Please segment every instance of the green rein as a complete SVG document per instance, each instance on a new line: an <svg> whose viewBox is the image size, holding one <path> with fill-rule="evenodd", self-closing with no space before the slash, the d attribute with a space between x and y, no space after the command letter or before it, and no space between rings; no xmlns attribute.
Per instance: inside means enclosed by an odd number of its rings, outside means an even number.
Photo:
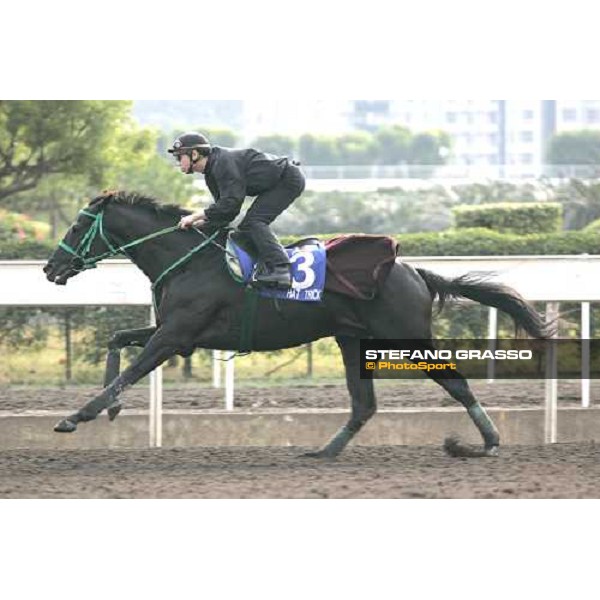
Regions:
<svg viewBox="0 0 600 600"><path fill-rule="evenodd" d="M179 225L168 227L137 239L118 247L112 244L105 233L103 227L103 210L96 214L81 210L79 213L93 219L90 227L75 250L62 240L58 246L80 260L81 264L79 271L95 268L98 262L119 254L127 254L126 250L158 237L175 231L179 229ZM218 234L219 229L164 270L152 284L153 297L156 288L166 275L188 260L196 253L201 250L214 240ZM109 249L109 250L98 256L89 256L92 245L98 234Z"/></svg>

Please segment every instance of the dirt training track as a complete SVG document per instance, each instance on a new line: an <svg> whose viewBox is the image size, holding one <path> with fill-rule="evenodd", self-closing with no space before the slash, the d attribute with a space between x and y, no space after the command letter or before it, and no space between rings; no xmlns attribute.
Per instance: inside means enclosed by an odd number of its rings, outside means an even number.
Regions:
<svg viewBox="0 0 600 600"><path fill-rule="evenodd" d="M299 457L303 448L210 448L64 451L58 452L20 451L0 452L0 497L7 498L600 498L600 446L589 443L504 447L500 457L493 459L458 459L447 457L439 447L350 447L338 460L325 462Z"/></svg>
<svg viewBox="0 0 600 600"><path fill-rule="evenodd" d="M344 383L333 384L256 387L237 387L235 391L235 407L244 410L316 409L337 408L349 410L350 400ZM72 412L97 394L100 386L74 386L58 387L4 386L0 385L0 411L17 414L29 411L60 410ZM389 381L376 381L378 408L418 408L459 407L458 403L436 384L427 380L411 382ZM482 380L470 380L470 387L483 406L504 408L527 407L543 407L545 382L541 380L497 381L492 384ZM164 409L200 410L223 409L224 390L196 384L188 384L164 388L163 405ZM580 382L575 380L560 380L558 384L559 407L576 407L581 405L580 394ZM148 409L148 386L141 383L122 393L125 409ZM600 380L591 380L592 405L600 404Z"/></svg>
<svg viewBox="0 0 600 600"><path fill-rule="evenodd" d="M563 443L551 445L504 445L498 458L459 459L445 456L441 438L436 446L350 446L336 461L319 461L299 456L304 452L315 448L287 447L202 447L199 439L197 447L148 449L107 448L79 450L53 449L49 450L9 449L0 451L0 498L600 498L600 445L593 442ZM245 410L274 410L297 408L349 408L344 386L331 386L257 389L247 388L236 392L236 405ZM0 407L4 411L16 414L32 411L75 409L92 390L72 389L37 390L0 388ZM540 406L543 402L543 382L531 382L526 385L474 382L472 387L485 406L514 407ZM411 385L378 389L381 407L443 407L453 402L437 386ZM184 388L165 390L165 407L202 411L222 406L222 390ZM559 405L575 406L579 403L577 383L560 382L559 387ZM147 405L147 389L137 387L125 395L128 408L139 409ZM597 403L599 382L592 382L592 404Z"/></svg>

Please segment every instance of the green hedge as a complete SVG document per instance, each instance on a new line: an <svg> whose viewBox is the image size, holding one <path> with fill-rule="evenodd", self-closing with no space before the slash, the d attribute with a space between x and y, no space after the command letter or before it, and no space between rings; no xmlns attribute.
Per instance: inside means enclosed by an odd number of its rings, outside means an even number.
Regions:
<svg viewBox="0 0 600 600"><path fill-rule="evenodd" d="M550 202L528 202L526 203L502 203L479 205L460 205L452 208L457 228L477 228L481 227L500 232L507 232L523 234L559 232L562 228L562 204Z"/></svg>
<svg viewBox="0 0 600 600"><path fill-rule="evenodd" d="M573 231L554 233L520 235L509 233L501 233L480 228L478 229L466 229L432 233L404 234L395 237L400 244L401 254L405 256L458 256L481 255L554 255L577 254L600 254L600 231Z"/></svg>
<svg viewBox="0 0 600 600"><path fill-rule="evenodd" d="M535 255L600 254L600 231L567 231L558 233L521 235L495 232L482 228L465 229L434 232L393 235L400 245L400 251L402 256L449 256L498 255ZM287 245L307 236L282 236L281 241ZM324 240L343 234L339 233L331 233L314 236Z"/></svg>
<svg viewBox="0 0 600 600"><path fill-rule="evenodd" d="M584 227L584 231L595 231L600 232L600 219L596 219Z"/></svg>
<svg viewBox="0 0 600 600"><path fill-rule="evenodd" d="M481 228L477 229L473 228L440 232L401 234L393 236L399 242L401 255L408 256L527 255L600 254L600 230L568 231L559 233L520 235L496 232ZM47 259L56 247L56 243L44 242L24 241L16 242L0 243L0 259L6 260L17 259ZM281 241L287 245L308 236L282 236ZM324 240L340 235L341 232L314 236Z"/></svg>

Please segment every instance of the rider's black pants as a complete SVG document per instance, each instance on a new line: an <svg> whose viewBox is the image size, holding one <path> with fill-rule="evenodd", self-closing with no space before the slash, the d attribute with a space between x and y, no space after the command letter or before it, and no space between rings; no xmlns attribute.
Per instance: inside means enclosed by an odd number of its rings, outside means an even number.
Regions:
<svg viewBox="0 0 600 600"><path fill-rule="evenodd" d="M258 195L238 226L238 230L249 234L258 251L260 260L270 267L282 264L289 264L289 260L282 246L269 226L293 201L301 195L305 188L305 178L299 167L289 163L276 186Z"/></svg>

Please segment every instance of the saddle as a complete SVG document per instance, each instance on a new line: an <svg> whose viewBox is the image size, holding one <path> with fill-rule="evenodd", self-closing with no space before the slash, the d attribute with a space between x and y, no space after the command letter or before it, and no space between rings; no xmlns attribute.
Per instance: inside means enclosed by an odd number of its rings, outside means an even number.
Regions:
<svg viewBox="0 0 600 600"><path fill-rule="evenodd" d="M325 246L327 257L327 273L325 290L345 295L360 300L371 300L377 295L386 279L399 253L398 243L391 237L382 235L350 234L336 237L326 241Z"/></svg>
<svg viewBox="0 0 600 600"><path fill-rule="evenodd" d="M291 289L287 290L259 287L255 288L259 296L309 302L320 302L324 287L325 279L325 250L323 242L315 238L307 238L285 247L291 265L292 285ZM234 230L229 232L226 244L226 263L230 273L235 280L252 287L253 272L257 267L258 253L255 246L246 234Z"/></svg>
<svg viewBox="0 0 600 600"><path fill-rule="evenodd" d="M286 251L292 262L294 283L291 291L258 290L260 295L304 301L321 301L321 291L338 293L359 300L369 300L375 297L388 276L398 254L398 244L392 237L380 235L351 234L336 237L323 242L315 238L306 238L287 246ZM232 276L236 281L249 284L256 264L257 251L250 239L239 231L233 230L229 233L226 245L226 263ZM312 256L309 269L302 261L293 260L298 255L306 256L309 252ZM305 286L308 271L315 274L311 286Z"/></svg>

